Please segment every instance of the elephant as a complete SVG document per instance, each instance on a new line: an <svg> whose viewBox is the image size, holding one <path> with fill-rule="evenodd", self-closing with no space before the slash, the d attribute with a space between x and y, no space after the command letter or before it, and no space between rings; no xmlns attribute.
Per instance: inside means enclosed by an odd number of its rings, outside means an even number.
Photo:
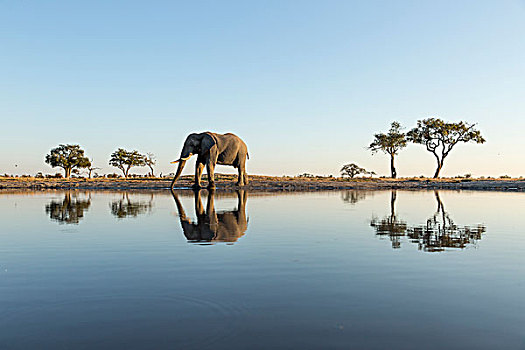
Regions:
<svg viewBox="0 0 525 350"><path fill-rule="evenodd" d="M186 161L193 155L198 155L195 168L195 178L194 189L201 189L201 177L205 164L207 168L208 182L208 188L215 188L214 176L214 172L216 164L225 165L230 165L238 169L238 177L237 186L243 186L248 184L248 178L245 167L246 161L249 157L246 144L237 136L231 133L220 134L209 132L204 132L200 133L193 133L188 136L185 141L179 159L170 163L179 163L177 171L169 188L173 189L175 183L180 177Z"/></svg>
<svg viewBox="0 0 525 350"><path fill-rule="evenodd" d="M214 203L214 191L209 189L208 194L206 210L204 209L201 198L201 190L194 191L195 209L197 219L197 223L192 222L187 216L181 203L176 193L172 191L180 220L180 222L184 235L189 242L205 244L220 242L233 243L243 236L247 228L248 221L246 214L247 191L241 190L236 191L238 200L237 209L232 211L225 211L216 213Z"/></svg>

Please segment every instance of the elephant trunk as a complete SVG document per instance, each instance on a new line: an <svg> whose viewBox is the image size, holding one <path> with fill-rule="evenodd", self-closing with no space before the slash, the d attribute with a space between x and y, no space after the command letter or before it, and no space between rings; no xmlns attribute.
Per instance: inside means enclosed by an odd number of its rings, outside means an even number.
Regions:
<svg viewBox="0 0 525 350"><path fill-rule="evenodd" d="M180 201L178 197L175 193L176 192L172 191L172 195L175 201L177 209L181 223L184 221L189 221L187 217L181 202Z"/></svg>
<svg viewBox="0 0 525 350"><path fill-rule="evenodd" d="M172 190L173 188L175 183L179 178L182 172L186 162L187 161L182 159L182 158L177 161L178 162L179 162L178 168L176 173L173 179L171 185Z"/></svg>

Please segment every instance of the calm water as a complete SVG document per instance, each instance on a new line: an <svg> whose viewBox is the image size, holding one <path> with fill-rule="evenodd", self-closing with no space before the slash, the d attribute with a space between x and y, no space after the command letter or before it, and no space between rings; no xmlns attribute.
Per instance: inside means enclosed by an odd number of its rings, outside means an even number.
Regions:
<svg viewBox="0 0 525 350"><path fill-rule="evenodd" d="M317 349L466 349L525 349L525 194L481 192L367 192L351 191L301 194L217 193L202 191L199 196L189 192L173 196L169 193L75 192L0 194L0 349L72 348L77 349L193 349L268 349L272 348Z"/></svg>

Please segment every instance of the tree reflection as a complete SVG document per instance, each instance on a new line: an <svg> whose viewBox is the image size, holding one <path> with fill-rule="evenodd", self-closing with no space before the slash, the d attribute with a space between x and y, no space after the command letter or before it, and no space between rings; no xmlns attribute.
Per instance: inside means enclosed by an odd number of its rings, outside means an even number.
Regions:
<svg viewBox="0 0 525 350"><path fill-rule="evenodd" d="M344 203L355 204L360 201L365 199L371 192L370 191L354 190L349 190L342 192L341 197Z"/></svg>
<svg viewBox="0 0 525 350"><path fill-rule="evenodd" d="M370 225L376 230L376 234L382 236L388 236L392 243L392 248L396 249L401 247L400 238L406 235L407 228L407 224L403 221L398 218L395 213L395 203L397 196L397 191L393 190L391 193L390 210L390 215L383 218L384 219L379 220L376 218L372 219Z"/></svg>
<svg viewBox="0 0 525 350"><path fill-rule="evenodd" d="M482 234L486 232L486 227L482 225L468 226L460 226L455 224L448 212L446 212L444 205L437 191L434 192L437 203L437 208L435 214L430 218L426 220L426 224L422 225L407 225L405 221L401 220L396 216L395 212L396 190L391 192L391 211L390 215L380 220L375 218L371 220L370 224L375 230L377 235L389 237L392 243L392 248L400 248L401 244L401 238L405 236L413 243L417 244L419 250L430 252L438 252L450 249L462 249L470 245L474 245L482 238Z"/></svg>
<svg viewBox="0 0 525 350"><path fill-rule="evenodd" d="M432 217L428 219L426 225L409 227L407 234L411 241L418 244L418 249L431 252L437 252L445 250L447 248L456 248L463 249L469 244L473 245L482 238L482 234L486 232L486 227L482 225L470 226L459 226L454 223L450 216L446 211L437 191L435 191L435 197L438 204L436 212Z"/></svg>
<svg viewBox="0 0 525 350"><path fill-rule="evenodd" d="M120 200L114 201L110 204L111 212L113 215L120 219L130 217L137 217L138 215L145 214L151 212L153 205L153 193L148 201L134 201L130 200L129 195L126 191Z"/></svg>
<svg viewBox="0 0 525 350"><path fill-rule="evenodd" d="M216 212L214 203L215 193L213 190L208 190L207 204L205 211L202 203L201 196L201 191L199 190L194 192L195 210L197 222L193 222L188 218L180 201L176 193L172 191L173 198L176 204L181 226L186 239L191 243L199 243L203 244L220 242L233 243L243 236L247 228L246 206L247 198L247 192L243 190L236 191L238 201L236 210Z"/></svg>
<svg viewBox="0 0 525 350"><path fill-rule="evenodd" d="M49 214L51 220L56 221L60 224L78 224L84 216L84 212L87 211L91 204L91 198L90 196L86 199L79 198L77 193L72 194L71 192L66 192L62 201L57 201L53 200L45 206L46 213Z"/></svg>

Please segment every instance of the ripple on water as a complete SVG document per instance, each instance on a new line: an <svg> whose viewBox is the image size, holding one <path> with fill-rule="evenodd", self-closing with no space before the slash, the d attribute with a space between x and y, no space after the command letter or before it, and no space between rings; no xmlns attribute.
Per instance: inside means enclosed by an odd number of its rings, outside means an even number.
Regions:
<svg viewBox="0 0 525 350"><path fill-rule="evenodd" d="M241 321L247 310L239 305L183 294L171 294L169 295L127 296L102 295L72 298L68 300L42 302L38 304L12 306L4 310L0 324L3 330L0 334L1 343L16 345L18 341L22 341L22 345L29 346L42 343L43 336L48 340L61 339L61 344L67 345L82 339L96 342L120 344L124 341L137 345L137 342L156 340L182 348L189 348L207 346L234 337L242 331L243 324ZM20 329L24 329L24 339L17 339L16 335L21 336Z"/></svg>

